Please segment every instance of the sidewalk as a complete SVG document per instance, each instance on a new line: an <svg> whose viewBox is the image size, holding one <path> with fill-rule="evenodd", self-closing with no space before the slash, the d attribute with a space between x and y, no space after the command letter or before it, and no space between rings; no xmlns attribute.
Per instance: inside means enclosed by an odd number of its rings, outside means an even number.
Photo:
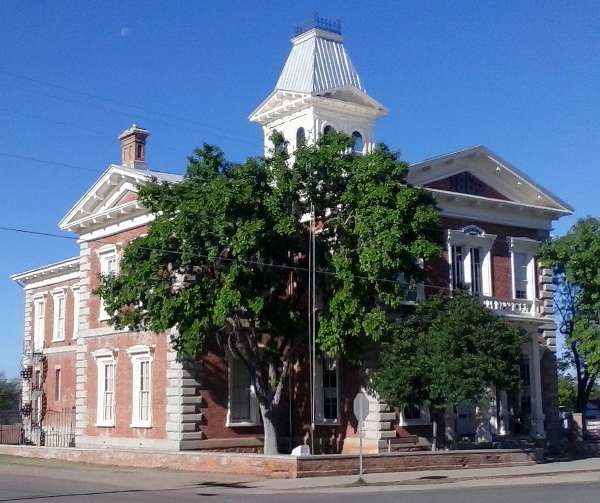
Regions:
<svg viewBox="0 0 600 503"><path fill-rule="evenodd" d="M404 486L428 486L467 482L486 481L490 485L494 485L494 480L499 481L509 479L516 481L516 479L527 480L534 485L537 479L553 477L562 480L574 478L578 475L592 475L591 479L600 481L600 458L583 459L539 464L527 466L450 470L439 470L370 474L363 475L366 487ZM336 477L317 477L300 479L263 480L247 483L247 487L259 490L272 491L315 491L347 488L354 485L358 488L362 486L356 484L358 476L338 476Z"/></svg>

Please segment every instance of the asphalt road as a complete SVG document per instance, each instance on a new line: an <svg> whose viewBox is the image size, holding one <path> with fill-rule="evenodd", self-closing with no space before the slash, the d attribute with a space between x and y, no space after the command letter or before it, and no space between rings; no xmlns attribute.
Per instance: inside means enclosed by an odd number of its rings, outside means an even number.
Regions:
<svg viewBox="0 0 600 503"><path fill-rule="evenodd" d="M353 502L438 503L530 503L534 502L553 503L563 502L588 503L600 503L600 477L598 473L586 476L566 475L559 477L541 477L537 479L514 479L494 482L493 487L488 480L483 487L483 482L427 484L417 487L411 486L401 487L388 484L359 487L340 486L328 488L311 489L309 481L306 488L285 489L280 483L275 490L269 483L246 478L222 477L217 481L206 475L181 472L100 467L46 461L9 459L0 457L0 501L66 502L108 502L112 503L129 502L246 502L250 503L267 502L347 502L350 497Z"/></svg>

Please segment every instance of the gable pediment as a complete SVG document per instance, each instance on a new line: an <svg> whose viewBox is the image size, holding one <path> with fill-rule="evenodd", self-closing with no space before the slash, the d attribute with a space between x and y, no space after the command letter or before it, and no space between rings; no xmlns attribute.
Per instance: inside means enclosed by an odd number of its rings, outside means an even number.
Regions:
<svg viewBox="0 0 600 503"><path fill-rule="evenodd" d="M510 200L509 198L480 179L469 171L462 171L453 175L425 184L425 187L459 193L502 200Z"/></svg>
<svg viewBox="0 0 600 503"><path fill-rule="evenodd" d="M572 214L572 208L521 171L484 146L478 146L412 164L406 181L414 185L431 188L435 191L459 193L480 198L508 201L520 205L547 209L558 214Z"/></svg>

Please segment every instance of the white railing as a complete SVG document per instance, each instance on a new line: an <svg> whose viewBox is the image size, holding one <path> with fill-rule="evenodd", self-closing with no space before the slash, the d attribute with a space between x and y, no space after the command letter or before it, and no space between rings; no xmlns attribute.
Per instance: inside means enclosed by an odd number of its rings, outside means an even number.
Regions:
<svg viewBox="0 0 600 503"><path fill-rule="evenodd" d="M501 299L494 297L485 297L481 297L483 305L498 314L505 315L509 315L530 316L537 317L541 315L539 303L535 300L517 299L511 300Z"/></svg>

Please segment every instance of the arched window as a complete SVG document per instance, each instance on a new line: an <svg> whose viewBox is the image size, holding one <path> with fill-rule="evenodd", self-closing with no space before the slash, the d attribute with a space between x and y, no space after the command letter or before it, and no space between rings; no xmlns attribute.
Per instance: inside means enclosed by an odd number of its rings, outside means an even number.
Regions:
<svg viewBox="0 0 600 503"><path fill-rule="evenodd" d="M336 131L334 127L330 125L327 125L323 130L323 134L324 136L335 132Z"/></svg>
<svg viewBox="0 0 600 503"><path fill-rule="evenodd" d="M354 131L352 134L353 146L353 151L358 153L362 153L364 149L364 141L362 136L358 131Z"/></svg>
<svg viewBox="0 0 600 503"><path fill-rule="evenodd" d="M296 133L296 148L300 147L305 146L306 142L306 140L305 131L303 127L299 127Z"/></svg>

